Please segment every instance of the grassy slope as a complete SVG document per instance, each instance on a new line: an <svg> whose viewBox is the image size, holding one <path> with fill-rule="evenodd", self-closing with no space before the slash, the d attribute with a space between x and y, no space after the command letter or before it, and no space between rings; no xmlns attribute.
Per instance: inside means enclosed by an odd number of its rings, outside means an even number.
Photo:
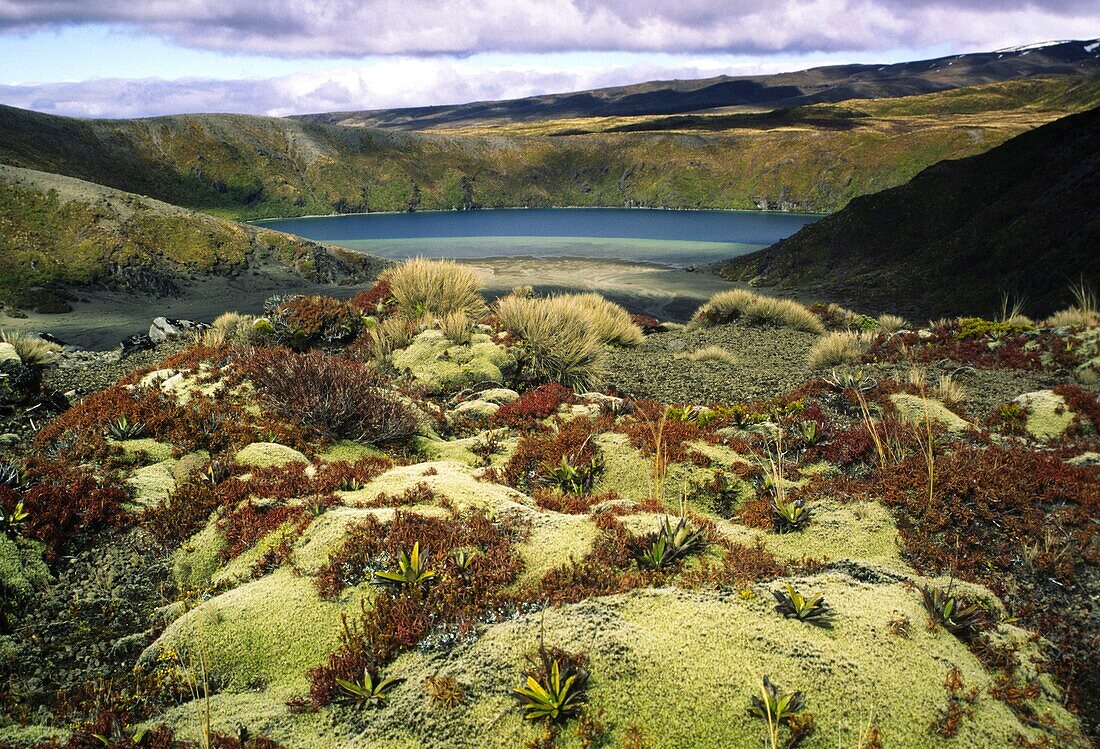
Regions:
<svg viewBox="0 0 1100 749"><path fill-rule="evenodd" d="M873 113L882 102L859 102L870 117L847 117L842 127L797 115L777 126L772 122L723 130L691 129L667 132L601 133L554 138L504 134L405 133L322 125L283 119L227 115L198 115L119 121L62 118L0 107L0 162L77 177L226 217L246 218L360 211L453 208L472 202L483 207L549 205L753 208L762 199L807 210L832 212L858 196L903 183L933 162L979 153L1025 130L1100 101L1097 85L1064 78L1039 81L1033 91L950 93L915 97L916 112ZM820 112L837 117L825 104Z"/></svg>
<svg viewBox="0 0 1100 749"><path fill-rule="evenodd" d="M1100 281L1100 219L1095 212L1100 189L1100 108L1059 120L1021 136L983 155L933 166L902 187L856 200L846 209L761 252L726 262L721 273L728 278L752 279L789 288L820 291L852 300L866 308L911 308L926 314L991 313L1003 290L1025 296L1029 312L1042 315L1064 304L1068 285L1082 277L1094 286Z"/></svg>
<svg viewBox="0 0 1100 749"><path fill-rule="evenodd" d="M170 292L176 279L187 273L231 275L257 262L273 262L311 280L331 280L363 270L372 263L373 258L328 248L284 234L231 222L71 178L0 165L0 295L17 297L31 287L99 283L143 291Z"/></svg>

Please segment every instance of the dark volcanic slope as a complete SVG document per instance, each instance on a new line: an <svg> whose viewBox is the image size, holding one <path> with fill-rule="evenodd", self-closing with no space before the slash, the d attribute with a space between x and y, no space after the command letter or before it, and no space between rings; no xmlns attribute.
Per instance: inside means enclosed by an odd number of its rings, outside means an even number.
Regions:
<svg viewBox="0 0 1100 749"><path fill-rule="evenodd" d="M1100 71L1100 49L1087 50L1090 41L1066 41L1028 48L962 55L887 65L840 65L774 75L737 77L723 76L708 79L661 81L587 91L536 96L519 99L440 106L305 115L297 118L320 123L416 130L495 122L519 122L576 117L658 115L712 110L725 107L787 107L852 99L893 98L1038 75L1096 76Z"/></svg>
<svg viewBox="0 0 1100 749"><path fill-rule="evenodd" d="M1028 313L1043 315L1067 302L1067 285L1083 279L1096 288L1100 282L1100 114L1099 108L1060 119L1014 138L982 155L932 165L905 185L851 201L845 209L764 250L722 264L722 276L818 294L874 310L900 310L934 316L946 314L989 314L997 306L1002 290L1023 296Z"/></svg>

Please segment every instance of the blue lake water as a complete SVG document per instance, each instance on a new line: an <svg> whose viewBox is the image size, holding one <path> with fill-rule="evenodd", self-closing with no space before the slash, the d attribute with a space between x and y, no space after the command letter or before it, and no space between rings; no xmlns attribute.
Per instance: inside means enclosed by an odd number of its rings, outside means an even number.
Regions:
<svg viewBox="0 0 1100 749"><path fill-rule="evenodd" d="M741 211L677 211L642 209L587 209L559 208L426 212L394 214L361 214L257 221L259 225L323 242L397 259L415 256L447 257L466 260L506 257L566 257L632 261L683 267L716 261L760 249L792 234L820 216L805 214Z"/></svg>

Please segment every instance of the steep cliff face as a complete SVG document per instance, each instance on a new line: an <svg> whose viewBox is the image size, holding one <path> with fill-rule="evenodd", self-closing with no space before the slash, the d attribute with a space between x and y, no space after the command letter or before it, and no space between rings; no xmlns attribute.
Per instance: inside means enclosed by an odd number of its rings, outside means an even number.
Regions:
<svg viewBox="0 0 1100 749"><path fill-rule="evenodd" d="M728 261L720 267L722 276L845 301L867 309L900 310L927 315L990 314L1004 292L1021 297L1029 314L1044 315L1065 304L1069 285L1082 279L1096 287L1100 281L1100 131L1100 109L1093 109L1046 125L1019 136L982 155L933 165L903 186L853 200L849 206L765 250Z"/></svg>

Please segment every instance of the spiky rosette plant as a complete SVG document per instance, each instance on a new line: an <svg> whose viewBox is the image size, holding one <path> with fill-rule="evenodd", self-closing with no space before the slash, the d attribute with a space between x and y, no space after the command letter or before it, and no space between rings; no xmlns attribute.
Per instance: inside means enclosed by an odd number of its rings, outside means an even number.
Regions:
<svg viewBox="0 0 1100 749"><path fill-rule="evenodd" d="M775 611L788 618L793 618L823 628L829 628L833 626L831 619L833 612L830 606L825 602L823 592L807 598L790 584L786 583L786 592L780 591L773 591L773 595L777 602Z"/></svg>
<svg viewBox="0 0 1100 749"><path fill-rule="evenodd" d="M411 552L402 551L399 558L397 571L380 571L374 573L373 582L378 585L382 585L402 587L407 586L414 587L426 584L436 577L437 573L427 567L427 554L421 555L419 542L415 542Z"/></svg>
<svg viewBox="0 0 1100 749"><path fill-rule="evenodd" d="M648 567L656 568L668 566L689 555L700 553L706 548L707 542L703 529L690 526L685 518L681 518L674 528L669 518L665 517L648 545L641 553L641 561Z"/></svg>
<svg viewBox="0 0 1100 749"><path fill-rule="evenodd" d="M970 603L964 599L930 586L923 586L921 590L924 607L933 620L961 639L968 639L978 628L983 610L980 606Z"/></svg>

